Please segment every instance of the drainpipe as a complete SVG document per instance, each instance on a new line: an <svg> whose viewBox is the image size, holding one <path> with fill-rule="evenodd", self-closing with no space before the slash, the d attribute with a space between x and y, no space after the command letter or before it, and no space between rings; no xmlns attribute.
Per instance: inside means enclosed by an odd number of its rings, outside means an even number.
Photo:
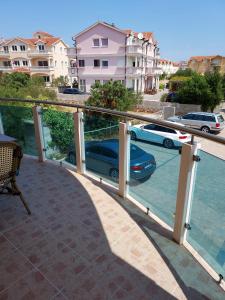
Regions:
<svg viewBox="0 0 225 300"><path fill-rule="evenodd" d="M144 40L142 44L142 67L143 69L144 61L144 52L143 54L144 51L144 47L143 49L144 44L148 42L147 40ZM142 81L143 77L143 75L141 72L141 92L142 90L142 83L143 79Z"/></svg>
<svg viewBox="0 0 225 300"><path fill-rule="evenodd" d="M76 72L78 85L79 87L79 75L78 62L77 47L76 38L75 40L73 36L72 39L74 42L74 44L76 56L75 55L76 61Z"/></svg>
<svg viewBox="0 0 225 300"><path fill-rule="evenodd" d="M125 87L127 87L127 81L126 83L127 79L127 40L129 36L126 35L125 40L125 79L124 77L125 81Z"/></svg>
<svg viewBox="0 0 225 300"><path fill-rule="evenodd" d="M151 43L148 41L147 40L146 51L146 56L145 67L145 71L147 69L148 57L147 58L148 51L148 47ZM145 75L146 75L146 74L145 73Z"/></svg>

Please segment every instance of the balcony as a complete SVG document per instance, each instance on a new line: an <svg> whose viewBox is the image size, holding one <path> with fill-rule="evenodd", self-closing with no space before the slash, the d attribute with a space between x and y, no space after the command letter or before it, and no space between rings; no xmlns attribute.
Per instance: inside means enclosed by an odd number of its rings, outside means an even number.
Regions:
<svg viewBox="0 0 225 300"><path fill-rule="evenodd" d="M76 56L76 50L73 46L72 48L67 48L67 55L71 58L75 58Z"/></svg>
<svg viewBox="0 0 225 300"><path fill-rule="evenodd" d="M145 70L141 67L127 67L127 75L130 76L134 76L136 77L141 75L145 73L144 72L143 70Z"/></svg>
<svg viewBox="0 0 225 300"><path fill-rule="evenodd" d="M127 45L127 49L126 52L127 50L127 55L142 55L143 53L141 45Z"/></svg>
<svg viewBox="0 0 225 300"><path fill-rule="evenodd" d="M109 126L101 126L97 129L93 127L99 118L88 114L86 108L78 112L75 104L60 111L63 104L50 102L42 108L36 107L41 101L29 101L29 106L5 106L5 102L1 101L0 109L2 129L6 134L14 136L21 145L25 154L17 180L32 211L32 216L27 216L23 207L15 196L1 195L0 217L0 299L35 299L142 299L224 299L224 281L218 284L219 274L224 274L224 207L224 179L225 161L206 152L202 137L209 143L216 143L223 148L225 144L225 140L216 136L212 136L190 129L184 129L201 138L202 150L198 145L184 144L180 155L178 149L167 149L157 144L144 142L139 140L130 142L129 132L132 128L130 124L121 122L113 125L109 119L110 111L105 119ZM119 180L101 171L102 163L95 165L101 169L90 168L88 153L85 148L89 141L103 141L110 138L119 139ZM128 177L131 164L127 150L133 145L151 153L156 159L157 167L152 176L145 181L133 181ZM191 230L187 231L186 220L179 223L179 217L187 218L187 210L181 206L192 200L192 211L189 217ZM160 123L161 121L129 114L129 119ZM59 118L57 127L49 122L49 117L54 115ZM60 134L58 124L67 136L56 137L55 133ZM94 108L103 123L104 117L100 109ZM189 190L190 180L196 180L195 189ZM201 158L200 162L192 162L193 153ZM182 246L174 242L179 236L184 240L180 242ZM75 152L75 160L70 159L71 150ZM123 118L127 114L119 112L117 116ZM218 179L215 188L212 178ZM192 195L192 199L186 198L184 194ZM179 234L179 229L184 230L185 234ZM167 123L172 128L178 125ZM58 110L54 110L52 105L57 106ZM208 272L201 266L199 262L206 268ZM64 145L65 140L69 147ZM176 200L179 204L176 208ZM29 107L34 104L34 108Z"/></svg>
<svg viewBox="0 0 225 300"><path fill-rule="evenodd" d="M52 66L32 66L29 68L32 72L36 71L40 72L38 71L50 71L54 69L54 67Z"/></svg>
<svg viewBox="0 0 225 300"><path fill-rule="evenodd" d="M10 53L9 55L9 51L0 51L0 57L9 57Z"/></svg>
<svg viewBox="0 0 225 300"><path fill-rule="evenodd" d="M12 66L4 66L0 65L0 70L3 71L12 70L13 69Z"/></svg>
<svg viewBox="0 0 225 300"><path fill-rule="evenodd" d="M38 51L40 50L28 50L27 52L28 56L33 57L38 57L42 56L44 57L48 56L48 57L53 55L53 52L48 50Z"/></svg>
<svg viewBox="0 0 225 300"><path fill-rule="evenodd" d="M153 75L158 75L162 74L162 68L160 67L147 67L146 70L146 74L150 76Z"/></svg>

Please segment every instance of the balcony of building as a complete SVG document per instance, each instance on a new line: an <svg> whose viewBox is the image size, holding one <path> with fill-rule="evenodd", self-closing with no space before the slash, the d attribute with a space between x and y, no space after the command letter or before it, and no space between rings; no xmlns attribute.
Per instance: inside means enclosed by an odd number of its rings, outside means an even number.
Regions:
<svg viewBox="0 0 225 300"><path fill-rule="evenodd" d="M67 48L67 54L69 57L70 58L75 58L76 56L76 51L75 47L71 47L73 48Z"/></svg>
<svg viewBox="0 0 225 300"><path fill-rule="evenodd" d="M9 51L0 51L0 57L2 57L6 58L10 56L10 55Z"/></svg>
<svg viewBox="0 0 225 300"><path fill-rule="evenodd" d="M130 114L93 108L95 115L83 106L65 105L55 102L48 102L41 108L42 101L14 101L14 105L1 100L0 105L0 132L14 137L23 148L24 156L17 181L33 214L28 215L16 196L0 195L0 299L165 299L224 299L224 283L221 276L224 275L224 201L223 197L225 161L200 149L198 144L190 143L184 144L180 155L178 148L168 149L158 144L134 140L130 141L130 133L133 128L129 121L124 123L124 118L138 122L155 122L174 129L177 125ZM109 139L119 141L119 155L118 178L113 171L107 174L105 162L101 161L91 167L86 146L91 142L103 142ZM136 147L155 156L156 168L151 177L140 181L134 178L129 171L132 167L129 153ZM212 143L217 143L224 147L225 140L217 136L212 136L190 129L185 129L194 136L205 138ZM197 160L191 160L194 154L201 158L201 164L196 169ZM210 177L217 178L216 189ZM96 129L96 121L101 118L100 127ZM49 117L54 117L56 122L49 123ZM117 115L116 119L109 118L111 114ZM192 210L186 208L192 201Z"/></svg>
<svg viewBox="0 0 225 300"><path fill-rule="evenodd" d="M31 57L48 57L53 56L53 51L51 51L47 49L46 50L32 49L33 50L28 50L27 53L28 56Z"/></svg>
<svg viewBox="0 0 225 300"><path fill-rule="evenodd" d="M144 51L143 50L141 45L137 45L133 44L131 45L127 45L126 50L128 56L131 55L145 55Z"/></svg>

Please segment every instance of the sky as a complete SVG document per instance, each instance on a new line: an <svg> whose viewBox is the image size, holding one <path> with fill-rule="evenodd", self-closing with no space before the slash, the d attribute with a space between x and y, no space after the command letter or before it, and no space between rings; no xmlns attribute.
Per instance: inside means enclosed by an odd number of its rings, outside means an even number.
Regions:
<svg viewBox="0 0 225 300"><path fill-rule="evenodd" d="M1 0L0 37L9 38L18 36L25 37L30 37L32 33L38 30L46 31L56 36L60 37L68 44L72 46L72 36L89 26L98 21L105 21L111 23L122 29L131 29L136 32L147 31L153 31L155 37L159 44L161 57L175 61L186 60L191 56L202 55L214 55L219 54L225 56L225 0L85 0L6 0L8 1Z"/></svg>

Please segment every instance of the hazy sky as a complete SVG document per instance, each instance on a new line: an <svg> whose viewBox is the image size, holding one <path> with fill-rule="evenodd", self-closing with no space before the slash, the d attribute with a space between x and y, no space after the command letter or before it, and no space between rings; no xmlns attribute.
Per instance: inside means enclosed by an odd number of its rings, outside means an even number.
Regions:
<svg viewBox="0 0 225 300"><path fill-rule="evenodd" d="M67 44L72 45L71 37L86 27L99 20L114 23L118 27L122 29L130 28L137 32L142 31L153 31L159 43L161 57L176 61L187 59L191 56L196 55L213 55L218 54L225 55L225 0L134 0L82 0L14 0L2 0L0 8L1 12L0 23L0 36L5 38L17 36L29 37L34 31L39 30L47 31L51 34L62 37Z"/></svg>

